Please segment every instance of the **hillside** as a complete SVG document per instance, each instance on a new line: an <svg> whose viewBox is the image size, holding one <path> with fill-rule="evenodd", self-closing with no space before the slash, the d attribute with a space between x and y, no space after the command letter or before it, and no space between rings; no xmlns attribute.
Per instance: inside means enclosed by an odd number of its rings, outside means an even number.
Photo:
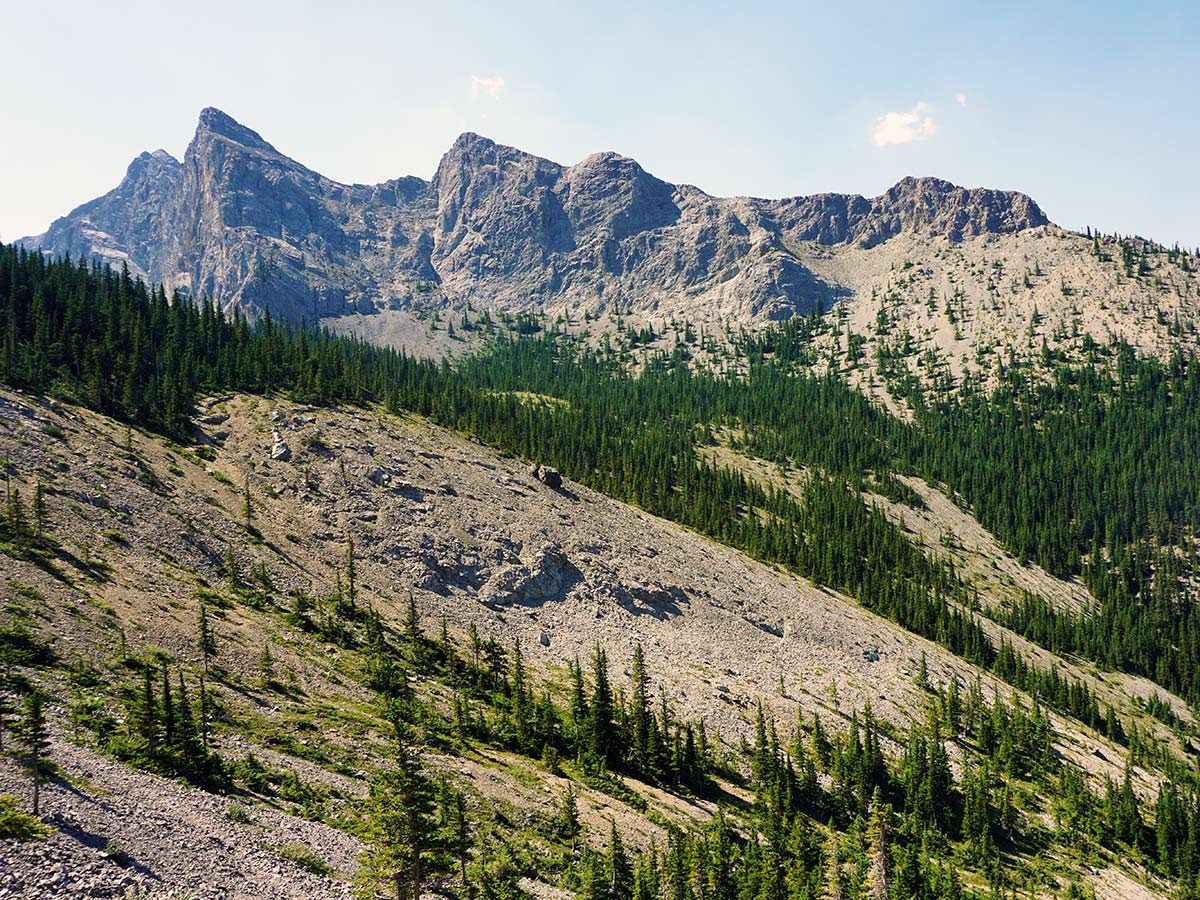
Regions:
<svg viewBox="0 0 1200 900"><path fill-rule="evenodd" d="M97 897L137 877L209 897L232 885L236 896L338 896L357 865L358 842L328 827L354 815L370 770L385 762L386 729L362 680L363 651L296 626L297 597L332 597L344 573L347 539L354 539L358 603L378 611L387 629L401 634L410 591L431 643L444 619L454 646L466 647L468 627L508 648L518 639L532 678L565 702L562 671L597 645L606 648L616 684L625 682L635 641L645 648L651 685L679 715L703 720L725 755L753 737L756 704L783 729L817 714L832 735L844 733L850 713L871 705L887 755L902 753L905 731L920 727L926 691L915 683L923 659L930 684L970 686L979 674L974 667L839 596L568 482L557 492L530 478L526 465L413 419L230 395L200 404L200 445L193 451L76 408L7 393L3 398L2 439L13 487L29 494L36 478L50 485L48 530L59 543L53 564L41 567L6 558L7 616L48 649L27 677L52 690L56 739L51 755L65 779L47 793L46 806L60 832L43 845L6 845L21 879L48 859L84 860ZM271 771L297 773L289 787L242 785L226 799L129 772L90 751L99 722L137 697L138 659L180 670L193 683L203 665L194 636L201 603L208 603L218 647L213 669L214 747L233 765L252 754ZM497 803L510 824L553 812L564 782L535 762L470 741L462 750L432 742L425 761L465 791L480 822ZM595 846L604 847L611 818L633 848L666 841L663 823L705 823L715 811L711 801L686 801L627 778L628 789L647 800L652 816L577 781L581 817ZM1122 778L1125 748L1068 719L1052 716L1056 750L1096 778ZM1152 693L1152 686L1059 661L1123 718L1153 733L1162 729L1131 698ZM1086 877L1132 898L1146 873L1104 852ZM333 881L307 876L270 848L304 844L334 869ZM1160 777L1145 764L1134 769L1136 789L1149 801ZM1 775L5 789L23 794L25 781L7 761ZM1069 877L1069 861L1045 870L1048 857L1033 868L1046 878ZM420 678L417 689L438 707L441 688ZM111 845L119 863L96 863L93 849ZM983 689L1009 700L1009 689L985 674ZM227 556L231 550L242 586L230 593ZM1021 795L1030 823L1040 814L1033 794ZM264 645L274 661L269 680L260 669ZM252 500L252 530L243 524L245 490ZM271 458L281 440L293 453L288 462ZM236 806L255 824L229 822ZM736 811L743 789L726 786Z"/></svg>
<svg viewBox="0 0 1200 900"><path fill-rule="evenodd" d="M0 406L7 495L0 528L5 573L3 723L3 805L9 892L119 895L138 881L206 896L335 896L397 878L448 894L657 898L672 881L718 885L717 896L979 897L1020 888L1041 896L1187 896L1194 889L1199 627L1189 592L1196 576L1200 377L1186 356L1165 364L1118 341L981 382L909 388L910 418L895 418L831 372L856 371L851 352L835 353L838 317L808 317L715 340L684 327L617 329L613 344L533 316L463 323L481 348L446 366L308 329L224 319L214 305L177 301L126 276L4 247L0 261L5 326L0 371L11 385ZM45 836L30 841L31 759L43 713L48 725Z"/></svg>

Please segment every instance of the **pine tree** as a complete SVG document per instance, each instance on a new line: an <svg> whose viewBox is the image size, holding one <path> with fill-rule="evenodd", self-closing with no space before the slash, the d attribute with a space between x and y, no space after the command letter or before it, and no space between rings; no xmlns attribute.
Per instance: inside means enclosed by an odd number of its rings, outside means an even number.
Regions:
<svg viewBox="0 0 1200 900"><path fill-rule="evenodd" d="M30 533L27 516L19 488L13 488L9 496L6 509L6 525L13 544L20 551L26 550L28 544Z"/></svg>
<svg viewBox="0 0 1200 900"><path fill-rule="evenodd" d="M649 741L652 718L648 691L649 681L646 670L642 646L639 642L634 649L631 671L631 714L633 726L633 762L637 771L646 776L650 773Z"/></svg>
<svg viewBox="0 0 1200 900"><path fill-rule="evenodd" d="M605 859L608 881L610 900L632 900L633 884L633 872L630 860L624 849L623 843L614 821L610 821L610 837Z"/></svg>
<svg viewBox="0 0 1200 900"><path fill-rule="evenodd" d="M3 753L5 732L9 727L9 717L16 711L12 699L12 673L15 657L15 651L7 641L0 641L0 753Z"/></svg>
<svg viewBox="0 0 1200 900"><path fill-rule="evenodd" d="M577 799L573 786L569 783L563 796L562 803L559 811L557 824L560 837L569 844L573 854L576 848L576 842L584 829L579 817Z"/></svg>
<svg viewBox="0 0 1200 900"><path fill-rule="evenodd" d="M161 673L161 698L160 702L162 729L162 742L168 752L173 753L178 750L178 740L179 736L176 706L172 695L169 670L164 666Z"/></svg>
<svg viewBox="0 0 1200 900"><path fill-rule="evenodd" d="M178 738L177 743L184 765L189 768L194 766L199 755L197 746L196 725L182 672L179 672L177 678L177 714L176 718Z"/></svg>
<svg viewBox="0 0 1200 900"><path fill-rule="evenodd" d="M639 854L634 868L633 900L660 900L662 894L661 881L657 863L657 850L652 846L649 852Z"/></svg>
<svg viewBox="0 0 1200 900"><path fill-rule="evenodd" d="M33 498L32 509L36 539L41 540L48 531L48 510L44 487L40 479L36 484Z"/></svg>
<svg viewBox="0 0 1200 900"><path fill-rule="evenodd" d="M831 832L826 842L823 854L824 864L824 875L821 896L821 900L842 900L845 896L835 832Z"/></svg>
<svg viewBox="0 0 1200 900"><path fill-rule="evenodd" d="M357 599L358 595L354 540L352 535L348 535L345 562L346 597L351 615L357 610Z"/></svg>
<svg viewBox="0 0 1200 900"><path fill-rule="evenodd" d="M215 635L209 623L206 604L201 603L199 611L197 645L202 657L203 672L206 676L210 670L211 662L217 653L217 644Z"/></svg>
<svg viewBox="0 0 1200 900"><path fill-rule="evenodd" d="M259 674L263 685L270 686L274 681L275 676L274 667L274 660L270 648L270 643L266 642L263 646L259 659Z"/></svg>
<svg viewBox="0 0 1200 900"><path fill-rule="evenodd" d="M44 699L40 690L35 689L27 695L23 708L23 716L15 736L22 760L32 776L32 811L35 816L40 815L40 789L43 769L48 758L49 748L49 733L44 712Z"/></svg>
<svg viewBox="0 0 1200 900"><path fill-rule="evenodd" d="M366 841L368 845L363 861L366 877L376 884L389 886L397 900L419 900L426 875L426 865L433 838L431 787L421 770L420 758L411 743L406 726L397 721L392 765L378 774L371 785L367 806Z"/></svg>
<svg viewBox="0 0 1200 900"><path fill-rule="evenodd" d="M588 717L589 745L588 749L594 761L601 764L611 766L615 748L613 716L614 712L613 699L608 677L607 657L603 649L597 644L593 653L593 690Z"/></svg>
<svg viewBox="0 0 1200 900"><path fill-rule="evenodd" d="M236 592L241 586L241 576L240 569L231 542L227 542L226 553L224 563L225 574L228 585L231 592Z"/></svg>
<svg viewBox="0 0 1200 900"><path fill-rule="evenodd" d="M467 815L466 800L463 793L447 785L442 785L443 796L442 801L446 844L453 853L458 862L460 880L463 886L467 886L467 863L471 846L471 826Z"/></svg>
<svg viewBox="0 0 1200 900"><path fill-rule="evenodd" d="M403 626L405 633L405 638L410 658L415 666L419 667L424 659L424 640L420 625L420 619L414 596L410 590L408 597L409 601Z"/></svg>
<svg viewBox="0 0 1200 900"><path fill-rule="evenodd" d="M591 853L585 857L587 865L587 873L581 896L582 900L611 900L610 893L610 876L607 869L605 856L597 853Z"/></svg>
<svg viewBox="0 0 1200 900"><path fill-rule="evenodd" d="M141 741L146 757L152 759L157 753L159 744L160 726L158 706L151 669L147 666L143 671L142 689L136 701L130 717L130 724Z"/></svg>
<svg viewBox="0 0 1200 900"><path fill-rule="evenodd" d="M201 673L199 681L199 716L198 727L201 745L205 755L209 752L209 708L208 693L205 674Z"/></svg>
<svg viewBox="0 0 1200 900"><path fill-rule="evenodd" d="M527 685L523 659L519 639L514 641L513 654L513 669L511 695L512 701L512 712L517 748L527 752L530 745L531 731L531 695Z"/></svg>

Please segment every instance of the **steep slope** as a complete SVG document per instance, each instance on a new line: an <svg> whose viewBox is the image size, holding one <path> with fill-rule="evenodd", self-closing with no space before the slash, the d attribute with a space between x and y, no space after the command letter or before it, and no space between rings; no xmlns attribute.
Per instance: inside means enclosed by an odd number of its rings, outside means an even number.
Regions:
<svg viewBox="0 0 1200 900"><path fill-rule="evenodd" d="M974 235L1018 232L1049 224L1030 198L1013 192L963 189L935 179L906 179L876 199L834 194L773 200L715 198L692 186L670 184L647 173L634 161L613 153L596 154L569 168L467 133L446 152L431 182L409 177L373 186L337 184L284 156L254 132L216 109L205 109L182 164L161 153L137 159L119 188L58 220L42 235L25 239L24 246L129 264L132 272L256 316L266 312L291 320L427 306L474 304L511 309L656 310L753 320L784 317L828 306L843 289L815 274L793 250L797 242L872 247L905 233L944 236L952 242Z"/></svg>
<svg viewBox="0 0 1200 900"><path fill-rule="evenodd" d="M52 661L23 675L53 691L58 737L52 755L66 777L48 790L47 808L60 831L46 844L8 844L22 885L45 885L47 860L71 862L59 885L111 894L146 878L202 897L222 895L231 880L241 896L341 896L361 845L329 826L353 820L369 771L385 759L386 730L364 685L361 652L301 627L301 598L332 596L344 574L347 539L354 538L358 599L399 631L411 595L431 638L444 619L453 643L466 648L470 629L507 647L519 640L533 678L565 701L564 666L604 646L621 685L636 642L645 648L653 688L679 716L706 718L712 739L730 753L753 734L757 703L780 725L818 715L836 736L868 702L880 718L885 752L898 756L929 695L916 679L922 663L933 685L974 683L1007 700L1014 692L961 660L843 598L569 482L554 491L530 476L524 464L416 420L236 395L201 403L198 448L183 448L83 410L6 392L0 399L0 446L9 462L10 485L29 497L37 480L49 487L48 528L63 548L52 567L2 557L8 618L34 635ZM218 647L213 671L214 745L243 771L276 773L227 800L123 770L88 748L90 731L122 707L105 683L137 697L138 659L178 668L192 683L204 665L194 632L201 603L208 604ZM548 816L566 781L526 760L485 748L453 752L433 743L425 763L466 790L481 821L500 808L509 822ZM601 845L612 820L634 845L664 844L663 822L706 822L716 807L627 780L622 800L576 783L591 843ZM1102 675L1017 641L1021 653L1083 680L1124 719L1169 742L1171 736L1131 698L1149 690L1136 679ZM1068 719L1054 715L1055 749L1098 781L1121 778L1126 749ZM1106 853L1094 876L1137 897L1147 873ZM1137 792L1150 800L1161 777L1144 763L1133 768ZM4 762L0 787L24 794L24 776ZM87 862L84 848L109 845L119 864ZM314 854L334 877L298 875ZM227 594L229 558L249 588ZM142 803L103 802L104 791L131 791ZM263 675L262 648L272 655L272 674Z"/></svg>

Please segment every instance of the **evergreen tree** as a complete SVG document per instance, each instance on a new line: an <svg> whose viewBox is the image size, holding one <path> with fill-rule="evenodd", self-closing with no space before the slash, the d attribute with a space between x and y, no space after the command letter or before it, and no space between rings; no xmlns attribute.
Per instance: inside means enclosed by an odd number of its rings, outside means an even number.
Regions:
<svg viewBox="0 0 1200 900"><path fill-rule="evenodd" d="M616 752L613 697L608 678L608 670L607 657L603 649L597 644L593 651L592 665L593 690L588 712L589 753L595 762L612 767Z"/></svg>
<svg viewBox="0 0 1200 900"><path fill-rule="evenodd" d="M32 505L32 511L34 519L35 536L39 541L48 533L48 510L44 486L40 480L36 483Z"/></svg>
<svg viewBox="0 0 1200 900"><path fill-rule="evenodd" d="M633 871L631 863L614 822L610 822L610 837L605 859L606 874L608 881L608 895L611 900L632 900L633 888Z"/></svg>
<svg viewBox="0 0 1200 900"><path fill-rule="evenodd" d="M274 682L275 675L274 664L274 659L270 649L270 642L265 642L263 646L259 659L259 672L260 678L263 684L269 686Z"/></svg>
<svg viewBox="0 0 1200 900"><path fill-rule="evenodd" d="M870 822L867 835L869 844L867 886L865 897L869 900L891 900L892 890L891 864L889 858L887 808L883 801L881 791L877 786L871 802Z"/></svg>
<svg viewBox="0 0 1200 900"><path fill-rule="evenodd" d="M420 667L424 659L424 638L420 624L420 618L412 592L410 591L408 597L408 604L405 619L403 624L408 652L414 666Z"/></svg>
<svg viewBox="0 0 1200 900"><path fill-rule="evenodd" d="M836 839L836 834L831 832L826 842L823 854L824 860L824 875L821 896L821 900L843 900L845 893Z"/></svg>
<svg viewBox="0 0 1200 900"><path fill-rule="evenodd" d="M631 670L631 717L633 726L632 733L632 759L635 769L644 775L650 774L650 733L653 717L650 707L648 688L649 684L642 647L639 642L634 648Z"/></svg>
<svg viewBox="0 0 1200 900"><path fill-rule="evenodd" d="M363 859L364 876L375 884L388 887L398 900L419 900L428 873L427 866L433 835L431 786L421 770L421 763L404 723L397 723L392 765L378 773L371 786L367 804L366 839L368 846Z"/></svg>
<svg viewBox="0 0 1200 900"><path fill-rule="evenodd" d="M31 774L32 782L32 811L35 816L40 815L40 790L43 770L48 759L50 745L48 728L44 711L44 699L40 690L35 689L28 694L23 705L23 714L15 737L22 761Z"/></svg>
<svg viewBox="0 0 1200 900"><path fill-rule="evenodd" d="M358 595L357 578L355 559L355 547L352 535L348 535L345 562L346 597L350 613L354 614L357 609L357 599Z"/></svg>
<svg viewBox="0 0 1200 900"><path fill-rule="evenodd" d="M573 788L569 782L567 788L563 795L562 802L559 812L557 826L560 837L570 845L573 854L575 850L577 841L584 829L579 817L577 797Z"/></svg>
<svg viewBox="0 0 1200 900"><path fill-rule="evenodd" d="M199 608L197 639L197 646L202 658L203 671L205 675L209 673L212 661L217 653L217 643L215 635L210 625L206 604L201 603Z"/></svg>
<svg viewBox="0 0 1200 900"><path fill-rule="evenodd" d="M9 720L16 710L13 701L13 681L12 676L16 655L15 649L6 641L0 640L0 753L4 752L4 741L6 730L10 727Z"/></svg>

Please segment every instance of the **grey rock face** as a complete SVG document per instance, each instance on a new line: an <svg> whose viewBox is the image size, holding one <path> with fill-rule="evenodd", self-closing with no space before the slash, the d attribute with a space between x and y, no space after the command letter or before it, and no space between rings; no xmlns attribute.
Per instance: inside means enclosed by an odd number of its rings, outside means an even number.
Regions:
<svg viewBox="0 0 1200 900"><path fill-rule="evenodd" d="M44 234L23 240L26 246L84 258L96 257L117 267L127 263L133 274L147 277L149 262L161 253L165 227L164 217L178 191L181 166L169 153L162 149L140 154L129 166L125 176L114 190L77 208L54 222Z"/></svg>
<svg viewBox="0 0 1200 900"><path fill-rule="evenodd" d="M1030 197L1012 192L961 188L935 178L905 179L878 198L831 194L775 200L713 197L692 186L668 184L619 154L600 152L569 168L469 133L461 136L444 155L431 182L409 177L370 186L337 183L282 155L256 133L216 109L206 109L181 164L163 151L138 156L117 188L54 222L45 234L23 240L24 246L127 264L133 273L197 296L212 296L226 309L293 320L470 300L478 305L516 309L571 306L597 311L605 309L683 311L699 304L740 319L787 317L829 303L833 290L806 267L795 249L799 243L875 245L906 231L945 236L954 241L978 234L1012 232L1049 223Z"/></svg>

